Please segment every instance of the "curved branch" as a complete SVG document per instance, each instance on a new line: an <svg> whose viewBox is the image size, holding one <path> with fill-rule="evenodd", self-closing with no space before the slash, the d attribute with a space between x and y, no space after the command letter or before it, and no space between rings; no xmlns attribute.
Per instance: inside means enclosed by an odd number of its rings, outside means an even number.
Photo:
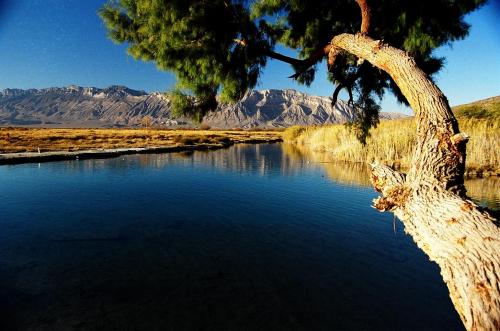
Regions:
<svg viewBox="0 0 500 331"><path fill-rule="evenodd" d="M272 52L265 54L271 57L291 64L299 68L295 74L289 77L290 78L296 79L325 56L328 56L328 67L330 68L334 65L335 59L339 52L333 49L329 43L328 45L321 47L307 58L303 60L299 60L283 56L283 55ZM360 29L360 34L364 35L368 35L371 23L371 9L368 4L368 0L356 0L360 8L361 12L362 21Z"/></svg>
<svg viewBox="0 0 500 331"><path fill-rule="evenodd" d="M332 96L332 100L331 105L334 107L336 104L338 97L338 95L340 92L345 86L342 84L338 84L334 91L333 95Z"/></svg>
<svg viewBox="0 0 500 331"><path fill-rule="evenodd" d="M264 51L264 55L269 57L292 65L295 67L300 68L300 71L290 77L291 78L296 78L302 74L310 67L319 61L323 57L327 54L331 46L330 43L323 48L319 49L315 52L309 57L305 59L298 59L291 57L269 50ZM246 40L238 39L232 39L235 43L245 47L248 46Z"/></svg>
<svg viewBox="0 0 500 331"><path fill-rule="evenodd" d="M426 137L420 142L424 145L418 147L418 151L435 151L439 149L439 154L450 163L454 163L457 167L444 174L437 173L434 168L426 165L426 160L421 160L417 166L418 172L410 172L411 177L417 180L423 179L439 182L441 186L447 189L453 186L460 186L463 175L462 166L464 162L463 153L458 147L446 149L444 145L437 146L435 141L445 144L451 144L450 137L459 132L457 122L449 106L446 98L438 88L416 64L414 59L405 52L362 35L341 34L333 38L331 42L334 46L366 60L375 66L387 72L399 87L416 113L418 121L419 137ZM445 130L438 133L437 127L441 127Z"/></svg>
<svg viewBox="0 0 500 331"><path fill-rule="evenodd" d="M330 43L322 47L320 47L307 58L305 59L297 59L272 51L268 50L263 53L269 57L292 65L297 69L296 73L287 78L291 78L296 79L307 71L312 66L321 60L323 57L328 56L328 66L329 68L333 66L335 61L335 57L339 54L336 50L332 49L331 43ZM371 19L371 10L367 2L369 0L356 0L361 10L362 22L360 32L363 35L367 35L369 31ZM246 40L234 39L233 41L238 44L246 47L247 43Z"/></svg>
<svg viewBox="0 0 500 331"><path fill-rule="evenodd" d="M338 84L332 96L332 100L331 104L333 108L335 106L338 99L338 95L339 93L343 88L347 89L349 95L348 104L349 105L354 108L354 104L352 90L352 86L350 85L346 85L339 83L341 84Z"/></svg>
<svg viewBox="0 0 500 331"><path fill-rule="evenodd" d="M312 66L322 59L324 56L329 54L330 53L332 48L330 44L327 45L319 49L312 54L307 58L303 60L299 60L300 62L295 66L299 69L298 70L295 74L289 77L290 78L296 79L297 78L304 73Z"/></svg>
<svg viewBox="0 0 500 331"><path fill-rule="evenodd" d="M349 96L348 103L351 107L354 107L354 103L352 91L352 86L348 86L347 88Z"/></svg>
<svg viewBox="0 0 500 331"><path fill-rule="evenodd" d="M374 170L374 174L387 174L376 176L375 186L382 192L383 196L375 201L375 207L381 210L391 210L403 221L406 230L423 251L440 266L442 276L449 289L450 296L466 328L470 330L496 330L500 325L500 259L498 255L500 248L500 229L490 215L481 211L470 201L463 197L463 180L466 138L459 133L457 122L449 106L447 99L439 89L417 65L414 59L405 52L363 35L342 34L331 39L332 45L365 60L388 73L401 90L416 114L417 128L417 139L415 152L410 170L404 181L402 177L385 169Z"/></svg>

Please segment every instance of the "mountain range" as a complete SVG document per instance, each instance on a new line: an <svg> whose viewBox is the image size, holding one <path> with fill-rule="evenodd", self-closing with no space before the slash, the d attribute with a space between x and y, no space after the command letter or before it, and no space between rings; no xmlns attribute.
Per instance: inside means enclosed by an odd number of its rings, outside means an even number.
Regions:
<svg viewBox="0 0 500 331"><path fill-rule="evenodd" d="M138 127L146 116L150 116L153 125L168 127L190 127L196 125L187 118L172 118L171 113L171 103L167 95L157 92L149 94L122 86L111 86L107 88L83 87L72 85L67 87L36 89L6 89L0 92L0 126L88 127ZM344 101L338 100L336 106L332 107L330 98L309 95L290 89L284 90L251 90L240 101L233 104L220 103L218 108L205 116L203 122L214 128L251 128L255 127L270 128L288 127L292 125L317 125L352 121L355 117L355 111ZM381 113L381 118L398 118L407 116L399 113Z"/></svg>

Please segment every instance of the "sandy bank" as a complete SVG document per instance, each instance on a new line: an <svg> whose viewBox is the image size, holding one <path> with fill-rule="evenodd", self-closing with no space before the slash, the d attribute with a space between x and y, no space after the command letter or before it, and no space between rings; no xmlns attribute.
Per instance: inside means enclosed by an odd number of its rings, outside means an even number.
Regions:
<svg viewBox="0 0 500 331"><path fill-rule="evenodd" d="M148 154L161 153L178 152L200 150L214 150L228 147L234 144L234 142L217 144L206 144L184 145L153 147L131 148L99 149L95 149L71 151L59 151L39 152L4 153L0 154L0 165L27 163L34 163L67 160L93 159L102 158L111 158L131 154ZM239 143L273 143L281 141L280 139L268 139L266 140L257 140L241 142Z"/></svg>

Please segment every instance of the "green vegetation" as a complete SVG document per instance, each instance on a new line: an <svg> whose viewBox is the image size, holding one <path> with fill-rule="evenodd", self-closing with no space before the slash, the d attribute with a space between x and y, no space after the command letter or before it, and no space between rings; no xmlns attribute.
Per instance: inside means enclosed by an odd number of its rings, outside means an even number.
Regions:
<svg viewBox="0 0 500 331"><path fill-rule="evenodd" d="M218 99L227 102L239 100L248 89L255 86L269 57L291 64L295 73L292 77L301 83L310 84L321 61L328 58L328 78L336 87L331 90L335 101L340 90L345 89L349 92L351 104L360 110L358 123L352 124L357 136L361 141L365 139L369 128L378 123L378 99L389 89L401 102L408 103L399 88L387 73L347 52L341 52L332 57L329 44L333 37L345 33L354 34L360 32L410 53L415 59L419 67L429 75L433 75L442 67L443 59L435 57L432 52L435 48L466 36L470 27L464 20L464 16L483 4L485 0L379 1L368 10L366 1L296 0L258 0L254 1L226 0L198 1L121 0L108 2L99 12L113 41L126 44L130 55L137 59L154 62L162 70L174 72L177 77L177 87L169 93L173 103L174 114L189 115L201 121L205 112L216 107ZM278 43L298 51L300 60L274 52ZM220 92L220 99L215 98Z"/></svg>
<svg viewBox="0 0 500 331"><path fill-rule="evenodd" d="M500 96L495 96L497 97L493 97L471 103L453 107L453 111L458 118L466 118L489 119L495 119L500 120Z"/></svg>

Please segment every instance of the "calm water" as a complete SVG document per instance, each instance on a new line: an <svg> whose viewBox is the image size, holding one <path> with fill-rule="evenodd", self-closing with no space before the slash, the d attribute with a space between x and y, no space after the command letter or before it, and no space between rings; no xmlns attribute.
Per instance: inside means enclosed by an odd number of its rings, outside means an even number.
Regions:
<svg viewBox="0 0 500 331"><path fill-rule="evenodd" d="M419 250L389 213L379 213L369 206L376 192L365 185L366 175L360 168L320 163L314 159L277 144L238 146L225 150L187 154L136 155L111 159L0 166L0 330L288 330L463 329L436 266Z"/></svg>

